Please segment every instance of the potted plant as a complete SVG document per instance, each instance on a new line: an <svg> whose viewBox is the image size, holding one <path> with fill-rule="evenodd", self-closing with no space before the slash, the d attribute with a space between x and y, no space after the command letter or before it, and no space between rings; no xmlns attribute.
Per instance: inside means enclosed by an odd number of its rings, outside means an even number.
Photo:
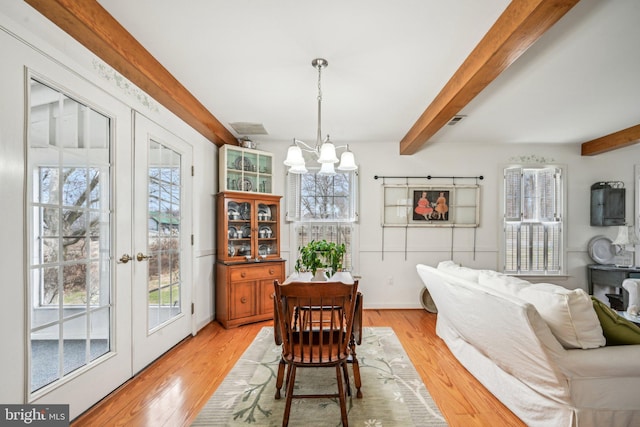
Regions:
<svg viewBox="0 0 640 427"><path fill-rule="evenodd" d="M325 240L317 241L313 240L306 245L298 248L299 255L295 265L296 272L305 271L311 272L314 276L314 280L325 280L336 272L341 270L344 255L346 251L345 245L331 242ZM315 277L319 270L323 278Z"/></svg>

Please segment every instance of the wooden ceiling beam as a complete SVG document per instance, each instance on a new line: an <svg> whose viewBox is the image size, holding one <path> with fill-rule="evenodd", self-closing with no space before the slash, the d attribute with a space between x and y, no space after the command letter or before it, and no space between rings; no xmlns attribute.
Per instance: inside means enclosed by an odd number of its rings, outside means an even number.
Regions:
<svg viewBox="0 0 640 427"><path fill-rule="evenodd" d="M219 146L225 143L237 145L237 138L228 130L163 66L121 25L95 0L24 0L30 5L124 76L215 144Z"/></svg>
<svg viewBox="0 0 640 427"><path fill-rule="evenodd" d="M400 142L400 154L406 155L413 154L419 149L469 103L477 95L505 70L580 0L512 0L505 10L483 38Z"/></svg>
<svg viewBox="0 0 640 427"><path fill-rule="evenodd" d="M640 124L633 126L605 136L586 142L581 145L581 152L582 156L592 156L635 144L640 143Z"/></svg>

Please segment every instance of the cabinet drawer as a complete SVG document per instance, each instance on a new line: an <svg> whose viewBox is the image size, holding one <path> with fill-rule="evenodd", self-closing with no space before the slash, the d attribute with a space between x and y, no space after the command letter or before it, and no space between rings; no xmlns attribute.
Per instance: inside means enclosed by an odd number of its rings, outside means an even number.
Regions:
<svg viewBox="0 0 640 427"><path fill-rule="evenodd" d="M273 263L275 264L256 265L250 266L239 266L231 268L231 282L246 280L271 279L281 278L282 274L282 265Z"/></svg>
<svg viewBox="0 0 640 427"><path fill-rule="evenodd" d="M621 287L623 282L627 277L626 272L622 271L610 271L593 269L591 272L591 282L603 286L612 286Z"/></svg>

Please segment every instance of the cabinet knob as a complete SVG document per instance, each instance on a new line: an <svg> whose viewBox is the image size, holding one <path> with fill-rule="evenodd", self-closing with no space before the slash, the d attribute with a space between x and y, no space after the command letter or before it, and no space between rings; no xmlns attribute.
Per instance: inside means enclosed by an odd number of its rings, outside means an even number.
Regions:
<svg viewBox="0 0 640 427"><path fill-rule="evenodd" d="M272 267L270 270L269 268L269 274L272 275L276 272L275 271Z"/></svg>
<svg viewBox="0 0 640 427"><path fill-rule="evenodd" d="M242 278L246 277L246 272L244 271L241 272L241 277L244 277Z"/></svg>
<svg viewBox="0 0 640 427"><path fill-rule="evenodd" d="M247 298L246 297L242 297L240 301L241 301L241 303L245 304L247 302Z"/></svg>

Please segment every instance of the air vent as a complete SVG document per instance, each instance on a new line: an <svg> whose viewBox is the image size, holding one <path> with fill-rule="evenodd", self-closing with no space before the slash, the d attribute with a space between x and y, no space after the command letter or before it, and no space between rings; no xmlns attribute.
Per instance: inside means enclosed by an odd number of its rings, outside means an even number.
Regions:
<svg viewBox="0 0 640 427"><path fill-rule="evenodd" d="M264 127L261 123L237 122L229 124L235 130L237 134L244 135L267 135L268 133Z"/></svg>
<svg viewBox="0 0 640 427"><path fill-rule="evenodd" d="M447 124L451 126L456 124L463 120L466 116L467 115L455 115Z"/></svg>

